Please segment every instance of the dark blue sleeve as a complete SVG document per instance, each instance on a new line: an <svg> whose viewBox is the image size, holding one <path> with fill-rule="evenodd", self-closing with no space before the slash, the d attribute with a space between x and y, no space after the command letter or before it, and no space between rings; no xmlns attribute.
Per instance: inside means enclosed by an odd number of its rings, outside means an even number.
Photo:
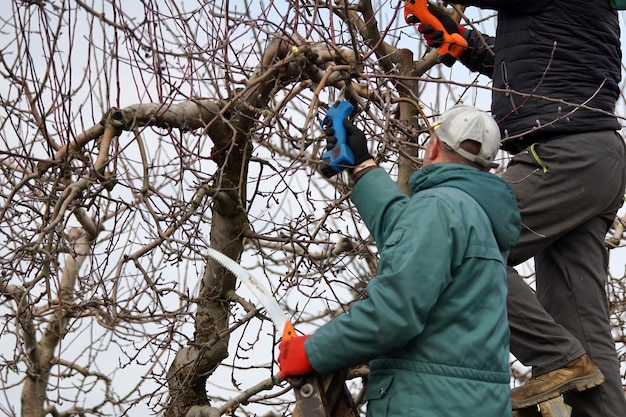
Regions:
<svg viewBox="0 0 626 417"><path fill-rule="evenodd" d="M489 36L473 30L469 30L466 35L468 43L468 49L460 56L460 62L472 71L478 72L491 78L493 74L494 62L494 51L495 37Z"/></svg>

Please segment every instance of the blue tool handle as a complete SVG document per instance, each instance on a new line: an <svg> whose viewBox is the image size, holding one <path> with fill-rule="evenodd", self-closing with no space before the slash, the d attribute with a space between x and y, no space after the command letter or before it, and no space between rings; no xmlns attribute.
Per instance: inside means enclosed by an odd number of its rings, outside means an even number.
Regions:
<svg viewBox="0 0 626 417"><path fill-rule="evenodd" d="M352 151L347 144L347 135L346 130L343 124L343 119L350 116L354 109L352 104L344 100L340 100L331 105L328 112L322 121L321 125L322 129L332 126L334 130L334 135L337 140L335 147L323 153L320 165L320 169L323 175L329 178L339 173L348 167L354 166L354 156Z"/></svg>

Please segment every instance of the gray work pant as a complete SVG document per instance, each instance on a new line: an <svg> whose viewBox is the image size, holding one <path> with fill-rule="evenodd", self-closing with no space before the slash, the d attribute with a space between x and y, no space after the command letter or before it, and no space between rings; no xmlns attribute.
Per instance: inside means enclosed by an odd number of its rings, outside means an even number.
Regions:
<svg viewBox="0 0 626 417"><path fill-rule="evenodd" d="M508 306L511 335L511 353L526 366L532 366L534 376L559 368L587 352L607 378L601 386L581 393L572 393L565 396L566 402L573 407L572 417L626 417L626 404L615 345L611 330L605 285L607 277L608 253L604 243L605 236L623 200L626 181L624 144L620 136L611 131L570 135L533 145L514 157L502 176L515 190L522 218L522 230L520 240L510 254L509 264L514 266L535 257L536 296L512 267L508 268L509 297Z"/></svg>

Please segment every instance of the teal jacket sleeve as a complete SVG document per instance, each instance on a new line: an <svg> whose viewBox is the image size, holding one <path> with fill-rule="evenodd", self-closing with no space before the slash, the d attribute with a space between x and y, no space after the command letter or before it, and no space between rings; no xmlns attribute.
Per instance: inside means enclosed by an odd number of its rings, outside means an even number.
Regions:
<svg viewBox="0 0 626 417"><path fill-rule="evenodd" d="M431 310L452 279L451 265L459 262L458 241L464 241L464 227L454 212L442 199L432 196L411 200L410 205L400 196L387 200L371 190L374 201L368 204L364 214L367 218L368 225L372 224L379 235L385 235L385 243L380 246L380 258L377 276L367 285L368 298L354 303L348 313L341 315L319 328L305 343L306 352L313 367L319 374L328 374L344 368L368 362L373 359L402 348L422 332ZM408 210L395 227L385 227L383 219L400 217L402 209ZM384 183L383 178L373 171L367 175L374 182Z"/></svg>
<svg viewBox="0 0 626 417"><path fill-rule="evenodd" d="M357 208L362 219L372 235L378 247L383 247L387 239L393 228L409 203L409 197L402 192L398 186L382 168L378 168L369 172L360 179L355 185L351 195L351 199Z"/></svg>

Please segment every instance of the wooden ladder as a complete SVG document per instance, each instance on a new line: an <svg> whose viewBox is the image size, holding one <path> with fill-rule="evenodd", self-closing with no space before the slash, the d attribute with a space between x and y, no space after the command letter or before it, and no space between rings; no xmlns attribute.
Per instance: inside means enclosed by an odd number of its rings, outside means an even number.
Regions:
<svg viewBox="0 0 626 417"><path fill-rule="evenodd" d="M294 390L294 394L296 399L296 407L293 413L293 417L359 417L359 413L345 383L347 370L343 370L332 375L323 377L316 374L310 374L301 378Z"/></svg>
<svg viewBox="0 0 626 417"><path fill-rule="evenodd" d="M513 412L513 417L571 417L571 407L564 403L562 397L557 397L534 406L518 410Z"/></svg>

